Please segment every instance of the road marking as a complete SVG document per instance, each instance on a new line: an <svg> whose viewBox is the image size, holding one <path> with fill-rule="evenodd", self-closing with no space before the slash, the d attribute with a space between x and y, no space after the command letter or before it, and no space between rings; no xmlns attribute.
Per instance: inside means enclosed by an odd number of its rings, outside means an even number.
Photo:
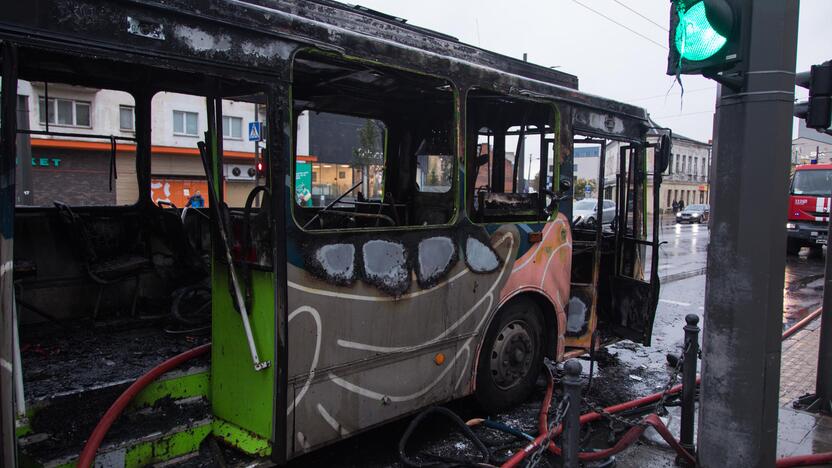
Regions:
<svg viewBox="0 0 832 468"><path fill-rule="evenodd" d="M659 302L669 303L670 304L682 306L687 307L691 305L690 303L676 301L664 299L660 299Z"/></svg>

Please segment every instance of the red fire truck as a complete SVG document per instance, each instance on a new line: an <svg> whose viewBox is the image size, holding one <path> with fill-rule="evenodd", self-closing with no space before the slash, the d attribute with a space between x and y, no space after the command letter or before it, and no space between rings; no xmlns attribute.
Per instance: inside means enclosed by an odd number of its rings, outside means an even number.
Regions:
<svg viewBox="0 0 832 468"><path fill-rule="evenodd" d="M822 246L826 245L830 208L830 197L832 193L832 164L810 164L796 167L790 189L790 197L787 227L788 237L787 252L792 255L796 255L802 247L809 247L812 253L818 254L822 253Z"/></svg>

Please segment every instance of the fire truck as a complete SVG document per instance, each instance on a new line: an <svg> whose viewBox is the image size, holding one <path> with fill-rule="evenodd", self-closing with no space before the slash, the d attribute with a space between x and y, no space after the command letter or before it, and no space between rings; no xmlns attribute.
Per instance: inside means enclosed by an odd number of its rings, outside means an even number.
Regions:
<svg viewBox="0 0 832 468"><path fill-rule="evenodd" d="M787 250L790 255L797 255L802 247L809 247L812 254L821 254L823 245L827 243L830 206L830 195L832 195L832 164L810 164L796 167L791 183L788 219L786 226L788 234Z"/></svg>

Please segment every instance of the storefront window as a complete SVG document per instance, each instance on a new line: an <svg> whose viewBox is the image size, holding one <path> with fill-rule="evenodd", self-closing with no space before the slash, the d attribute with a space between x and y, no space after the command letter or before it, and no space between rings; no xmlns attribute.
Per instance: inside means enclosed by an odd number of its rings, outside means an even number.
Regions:
<svg viewBox="0 0 832 468"><path fill-rule="evenodd" d="M348 193L344 200L352 201L366 199L379 201L383 195L383 139L386 129L382 121L330 113L304 111L299 117L297 138L299 147L311 154L298 154L295 173L296 201L299 206L314 207L325 206L343 194Z"/></svg>

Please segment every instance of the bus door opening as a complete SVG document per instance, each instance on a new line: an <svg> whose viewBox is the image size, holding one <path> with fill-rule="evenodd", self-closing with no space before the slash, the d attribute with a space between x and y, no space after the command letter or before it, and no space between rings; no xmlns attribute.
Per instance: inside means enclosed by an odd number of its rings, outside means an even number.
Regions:
<svg viewBox="0 0 832 468"><path fill-rule="evenodd" d="M646 345L650 344L653 322L659 294L658 265L659 199L660 177L663 157L647 157L654 145L631 145L621 145L618 154L618 169L612 193L616 199L617 214L612 226L615 233L614 263L607 266L613 269L602 273L599 289L605 297L599 311L599 318L615 337L627 339ZM647 182L657 174L651 185Z"/></svg>
<svg viewBox="0 0 832 468"><path fill-rule="evenodd" d="M570 299L567 308L567 318L565 338L567 347L590 348L593 338L597 326L598 286L603 264L612 262L615 239L613 227L616 216L615 202L605 192L605 159L607 140L593 137L577 136L573 139L572 182L574 196L571 207L572 241L573 252L571 272Z"/></svg>

